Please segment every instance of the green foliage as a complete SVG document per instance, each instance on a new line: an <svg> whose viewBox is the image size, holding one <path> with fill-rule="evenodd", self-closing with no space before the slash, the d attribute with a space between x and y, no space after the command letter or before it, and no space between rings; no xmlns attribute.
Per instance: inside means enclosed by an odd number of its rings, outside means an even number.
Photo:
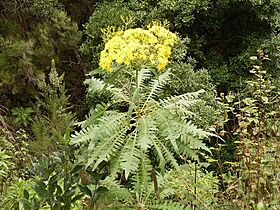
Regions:
<svg viewBox="0 0 280 210"><path fill-rule="evenodd" d="M211 5L211 1L207 0L197 0L193 1L185 0L160 0L158 3L158 10L157 12L162 19L167 19L177 28L188 27L195 19L195 13L206 11L209 9L209 5Z"/></svg>
<svg viewBox="0 0 280 210"><path fill-rule="evenodd" d="M79 32L77 24L72 22L65 12L62 10L57 2L53 0L33 0L25 4L22 2L16 2L20 5L14 5L15 8L22 8L18 11L19 20L8 12L11 6L12 8L14 1L9 4L6 0L3 3L7 9L3 11L6 16L1 17L0 26L0 50L1 48L0 63L1 67L0 74L0 93L4 95L8 99L4 105L10 107L9 100L17 106L28 106L36 94L36 82L42 78L44 74L50 70L50 60L54 57L64 71L68 71L67 65L70 62L65 62L71 55L72 59L77 53L76 47L81 38L81 32ZM70 71L69 77L73 75L73 70Z"/></svg>
<svg viewBox="0 0 280 210"><path fill-rule="evenodd" d="M17 124L21 124L25 126L27 126L27 125L32 119L31 114L35 112L34 111L32 107L26 107L28 108L20 107L16 107L11 110L13 116L15 116L14 123Z"/></svg>
<svg viewBox="0 0 280 210"><path fill-rule="evenodd" d="M61 145L60 151L53 153L50 157L44 156L39 160L35 159L30 167L28 180L24 180L23 178L19 178L20 174L13 174L14 166L11 161L12 157L8 156L1 150L0 162L4 168L1 167L0 181L1 185L0 198L1 196L0 209L9 209L22 210L53 209L57 210L74 209L79 210L77 209L91 208L103 193L108 190L104 187L100 186L100 182L106 175L100 167L100 171L90 172L83 170L83 167L76 158L74 149L68 146L70 132L68 131L65 136L64 140L64 145ZM7 179L7 175L13 175L12 179L11 179ZM8 180L10 183L6 184Z"/></svg>
<svg viewBox="0 0 280 210"><path fill-rule="evenodd" d="M188 56L195 58L198 62L198 66L207 69L212 77L215 85L222 91L244 87L240 82L240 78L245 79L251 76L247 68L250 66L249 57L260 47L270 53L273 60L269 65L274 68L266 68L273 73L279 72L278 57L278 37L280 6L278 1L254 1L248 0L244 1L224 0L217 1L211 0L195 0L191 1L187 0L162 0L157 2L149 1L141 2L131 0L127 1L104 1L100 3L98 9L94 12L89 21L85 26L87 38L81 49L89 58L92 62L94 68L97 67L98 54L102 47L101 33L101 29L110 26L115 26L126 25L121 17L131 17L126 27L136 27L143 26L155 19L162 20L168 20L172 30L177 32L184 38L190 38L188 51L182 59L186 61Z"/></svg>
<svg viewBox="0 0 280 210"><path fill-rule="evenodd" d="M215 87L211 84L211 79L206 69L202 69L195 71L195 64L192 63L196 62L190 58L188 63L177 62L173 62L169 65L171 69L172 74L169 82L164 88L163 96L167 96L172 95L177 95L194 92L203 89L206 91L200 95L201 100L197 103L189 109L196 115L190 118L195 124L201 127L207 127L211 125L217 119L216 111L220 109L220 108L216 100L216 94Z"/></svg>
<svg viewBox="0 0 280 210"><path fill-rule="evenodd" d="M198 59L204 67L208 69L216 85L218 85L219 89L224 92L230 89L236 90L236 88L244 87L240 81L251 76L248 70L250 66L249 57L260 47L260 43L264 42L266 46L264 49L275 49L276 45L273 44L272 37L275 37L274 30L275 28L270 26L274 21L272 17L277 14L279 14L279 3L271 1L220 1L216 4L212 4L208 11L198 17L193 24L198 24L203 27L192 26L190 29L192 34L202 34L204 40L202 49L204 56ZM270 71L274 71L273 67L268 70ZM188 36L192 39L193 35L192 35Z"/></svg>
<svg viewBox="0 0 280 210"><path fill-rule="evenodd" d="M216 178L212 172L202 172L202 164L189 163L185 165L180 166L178 170L172 170L168 172L163 176L157 175L160 192L160 198L157 198L153 192L155 188L151 182L146 182L138 178L144 177L141 172L133 177L132 186L130 187L124 187L115 181L109 178L105 179L102 183L104 185L110 190L100 197L101 198L97 204L97 209L173 209L192 209L195 207L199 209L215 209L217 201L215 195L219 189L217 176ZM149 159L145 160L149 165ZM149 176L147 176L148 180Z"/></svg>
<svg viewBox="0 0 280 210"><path fill-rule="evenodd" d="M0 99L0 209L189 209L279 209L279 151L279 56L280 0L178 0L141 1L135 0L93 1L39 0L19 1L1 0L0 5ZM75 123L64 83L75 101L75 107L84 97L79 86L87 70L96 68L99 58L99 52L103 49L102 30L108 27L113 30L119 27L128 28L143 27L155 20L168 21L170 30L178 34L182 40L173 50L166 72L160 75L144 66L140 69L131 69L121 66L114 66L111 75L98 69L91 72L85 83L87 90L85 108L90 112L84 121L80 122L70 141L68 130ZM85 29L81 51L85 57L80 56L78 50L82 35L78 28L84 24ZM30 162L30 153L40 159L33 162L32 171L27 172L26 167ZM217 132L224 140L205 131L212 127L217 128ZM222 92L219 105L215 92ZM259 47L259 55L251 57ZM210 165L198 162L207 159ZM215 156L210 158L206 154L210 154L210 149ZM208 145L203 141L210 137ZM59 70L55 69L54 60ZM226 109L221 113L221 106ZM253 62L254 68L249 71ZM69 146L69 141L75 148Z"/></svg>
<svg viewBox="0 0 280 210"><path fill-rule="evenodd" d="M4 119L0 115L0 140L1 166L0 191L0 201L5 195L10 185L14 180L25 176L26 172L24 169L29 159L27 151L27 146L25 142L26 140L26 133L24 130L20 130L16 133L14 133Z"/></svg>
<svg viewBox="0 0 280 210"><path fill-rule="evenodd" d="M13 169L14 165L12 161L12 157L8 155L7 155L6 151L1 148L0 149L0 178L1 188L3 188L3 183L4 181L7 177L12 169ZM1 194L3 191L3 189L1 189Z"/></svg>
<svg viewBox="0 0 280 210"><path fill-rule="evenodd" d="M29 181L24 180L27 174L25 168L29 161L28 152L26 148L26 133L24 130L20 130L14 133L11 127L7 124L2 116L0 116L0 210L13 209L17 208L18 199L23 193L23 188L29 186ZM32 191L29 192L32 193Z"/></svg>
<svg viewBox="0 0 280 210"><path fill-rule="evenodd" d="M59 152L54 153L49 157L44 156L39 160L34 161L31 168L31 171L34 176L32 183L32 190L30 192L34 192L32 197L27 189L24 195L20 197L19 204L25 204L25 209L38 209L41 207L45 207L56 210L84 209L84 207L91 208L99 198L101 194L107 191L108 189L99 185L105 174L103 173L100 167L100 171L90 172L83 170L83 167L76 158L74 150L68 144L70 136L69 130L65 135L64 140L65 140L64 144Z"/></svg>
<svg viewBox="0 0 280 210"><path fill-rule="evenodd" d="M101 45L102 41L102 33L101 29L105 28L109 26L120 26L125 25L130 28L136 25L133 17L136 15L136 11L132 11L126 3L120 3L123 1L113 1L109 3L105 2L98 7L90 18L88 23L85 24L86 33L87 35L87 39L85 43L81 47L82 53L89 56L91 62L93 59L94 67L97 67L97 63L99 58L98 54L104 46ZM125 22L128 17L129 21Z"/></svg>
<svg viewBox="0 0 280 210"><path fill-rule="evenodd" d="M112 174L124 170L126 179L140 168L146 154L153 153L153 160L155 156L163 173L166 163L173 167L177 168L178 164L175 157L180 154L195 159L199 158L195 151L202 149L208 150L202 141L210 134L198 128L189 121L187 121L187 117L193 114L187 109L197 102L197 98L202 91L175 96L168 97L165 99L156 100L157 96L169 79L170 73L167 71L154 80L149 69L141 69L136 75L135 82L127 89L114 88L113 86L94 78L88 80L89 88L92 92L101 90L104 88L111 91L114 104L120 103L127 105L127 112L121 112L117 110L112 110L97 112L90 112L95 115L89 117L82 125L82 130L74 135L70 144L80 145L82 149L82 156L84 156L87 166L93 165L93 170L104 161L110 161L112 164L110 169ZM91 124L87 123L90 120Z"/></svg>
<svg viewBox="0 0 280 210"><path fill-rule="evenodd" d="M279 133L278 129L279 119L279 93L271 83L265 76L266 72L262 64L270 59L259 49L259 55L250 57L254 63L254 67L250 72L254 75L254 79L247 81L247 88L243 94L236 97L230 95L225 97L225 104L228 110L239 123L234 125L232 130L226 130L227 135L233 135L235 140L236 148L236 155L239 157L233 162L228 162L232 167L232 173L231 180L227 189L229 197L231 201L232 208L238 208L255 209L263 204L264 208L275 209L279 209L279 196L278 192L279 188L278 179L279 170L278 166L279 159L278 155L279 151L278 139ZM231 120L225 114L225 121ZM243 202L235 203L236 199Z"/></svg>
<svg viewBox="0 0 280 210"><path fill-rule="evenodd" d="M31 58L33 55L32 49L33 45L32 41L16 40L17 41L3 40L0 47L2 52L0 56L0 61L1 69L0 73L1 79L1 88L5 87L13 93L17 93L19 88L23 88L26 82L15 82L25 78L29 81L34 81L35 76L36 72L34 72L35 68L33 62L32 64ZM14 84L17 83L17 85Z"/></svg>
<svg viewBox="0 0 280 210"><path fill-rule="evenodd" d="M34 188L40 204L47 203L50 209L59 209L63 210L70 209L75 205L76 201L80 200L84 195L78 190L79 178L79 172L81 168L80 166L71 164L71 163L66 156L62 156L58 154L58 155L50 158L44 157L38 162L33 165L35 170L35 174L40 175L41 178L35 179Z"/></svg>
<svg viewBox="0 0 280 210"><path fill-rule="evenodd" d="M27 196L27 192L28 193L28 197L31 197L35 195L35 191L31 188L31 180L25 181L27 180L23 180L20 178L13 180L7 190L0 203L1 205L0 209L2 210L11 209L20 210L27 209L31 209L29 208L25 208L26 206L24 202L22 202L21 198L23 198ZM33 208L34 210L40 208Z"/></svg>
<svg viewBox="0 0 280 210"><path fill-rule="evenodd" d="M160 200L157 198L153 192L154 191L152 183L141 182L141 180L135 179L132 184L132 188L125 188L116 182L111 179L107 178L102 183L110 190L103 194L100 199L96 206L97 209L140 209L154 209L152 210L169 209L190 209L183 204L170 199Z"/></svg>
<svg viewBox="0 0 280 210"><path fill-rule="evenodd" d="M39 17L43 17L47 18L52 15L55 11L57 9L61 9L62 7L58 0L31 0L28 4L29 10L28 10L30 13L35 15Z"/></svg>
<svg viewBox="0 0 280 210"><path fill-rule="evenodd" d="M162 188L161 195L163 199L169 198L173 198L174 200L178 200L190 207L195 206L199 209L208 209L212 208L217 201L215 195L219 190L219 184L218 177L214 176L213 172L203 172L202 164L198 163L188 163L181 166L179 170L173 170L169 172L163 177L160 180L160 187Z"/></svg>
<svg viewBox="0 0 280 210"><path fill-rule="evenodd" d="M52 68L49 74L49 84L44 80L42 80L38 83L41 93L39 97L37 97L37 106L38 108L37 115L34 119L32 125L32 131L34 134L34 141L30 142L30 146L35 154L42 155L42 150L44 154L50 153L57 150L59 145L64 142L63 136L67 129L69 129L74 123L74 116L69 110L70 106L68 101L69 97L66 95L66 91L64 87L63 79L63 75L59 76L56 70L54 60L52 62Z"/></svg>

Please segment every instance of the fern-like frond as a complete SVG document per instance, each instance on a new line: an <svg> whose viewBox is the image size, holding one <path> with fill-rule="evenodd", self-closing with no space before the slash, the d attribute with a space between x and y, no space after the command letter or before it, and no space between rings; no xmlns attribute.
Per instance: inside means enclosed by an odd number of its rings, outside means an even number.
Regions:
<svg viewBox="0 0 280 210"><path fill-rule="evenodd" d="M161 191L160 193L160 197L163 199L170 197L174 195L176 191L172 188L170 187L171 188L166 188Z"/></svg>
<svg viewBox="0 0 280 210"><path fill-rule="evenodd" d="M179 136L179 138L175 140L177 144L179 149L179 154L181 154L191 158L196 159L197 157L196 152L200 150L205 150L203 151L211 152L210 151L203 142L203 140L209 137L210 133L207 132L201 129L194 125L191 121L187 122L183 121L185 120L180 120L178 123L177 129L172 132L176 132Z"/></svg>
<svg viewBox="0 0 280 210"><path fill-rule="evenodd" d="M152 114L158 130L157 135L160 141L153 141L153 151L158 155L161 171L163 171L166 162L170 162L173 167L177 167L178 165L174 156L174 153L183 155L189 157L193 159L197 159L197 151L202 150L209 152L210 151L203 142L203 140L209 137L210 133L203 130L194 125L193 125L191 121L188 122L179 117L175 111L164 109L157 109Z"/></svg>
<svg viewBox="0 0 280 210"><path fill-rule="evenodd" d="M141 116L139 120L138 121L137 127L138 137L138 143L141 149L142 149L145 151L149 148L152 142L152 138L153 140L156 136L156 130L157 132L156 124L153 118L149 116Z"/></svg>
<svg viewBox="0 0 280 210"><path fill-rule="evenodd" d="M123 153L125 148L123 146L118 149L120 150L117 150L111 158L110 161L110 168L109 166L110 172L110 177L114 177L115 178L117 173L121 171L122 171L121 162L122 164L122 153Z"/></svg>
<svg viewBox="0 0 280 210"><path fill-rule="evenodd" d="M176 191L172 185L170 187L170 182L172 181L172 177L168 172L162 175L160 175L156 178L158 178L158 182L161 190L160 195L161 199L165 199L170 198L170 197L175 195L176 193Z"/></svg>
<svg viewBox="0 0 280 210"><path fill-rule="evenodd" d="M133 189L138 193L139 197L143 197L150 196L151 192L153 191L153 187L151 185L151 172L152 168L151 163L144 151L140 150L140 161L137 173L133 176L134 185Z"/></svg>
<svg viewBox="0 0 280 210"><path fill-rule="evenodd" d="M149 209L154 210L191 210L191 208L189 208L182 204L178 202L172 201L167 201L160 203L162 202L156 201L158 202L154 202L154 204L149 205Z"/></svg>
<svg viewBox="0 0 280 210"><path fill-rule="evenodd" d="M110 88L109 91L110 91L112 95L112 99L114 103L130 103L130 98L122 89L118 88Z"/></svg>
<svg viewBox="0 0 280 210"><path fill-rule="evenodd" d="M174 116L175 113L173 113L169 110L164 109L160 109L156 111L154 117L157 124L157 126L160 132L160 136L161 140L166 142L170 142L173 147L173 148L176 152L178 149L178 145L177 147L176 141L180 136L180 128L181 124L179 122L180 118L178 116Z"/></svg>
<svg viewBox="0 0 280 210"><path fill-rule="evenodd" d="M177 100L187 101L191 101L196 99L199 98L200 95L206 91L202 90L199 90L199 91L188 93L183 93L185 94L171 96L164 99L162 99L160 100L162 104L166 104L173 103L173 101L179 101Z"/></svg>
<svg viewBox="0 0 280 210"><path fill-rule="evenodd" d="M140 88L142 89L146 88L146 86L145 81L151 77L152 76L151 71L149 68L142 68L138 73L138 83Z"/></svg>
<svg viewBox="0 0 280 210"><path fill-rule="evenodd" d="M71 136L70 145L80 146L82 144L87 144L98 129L96 126L92 125L84 128L80 131L79 132L77 131Z"/></svg>
<svg viewBox="0 0 280 210"><path fill-rule="evenodd" d="M170 109L175 109L182 112L186 115L187 115L191 116L195 114L188 110L189 109L195 104L198 102L198 98L200 94L204 92L204 90L201 90L196 92L190 93L186 93L181 95L175 96L171 96L164 99L161 99L159 103L163 108Z"/></svg>
<svg viewBox="0 0 280 210"><path fill-rule="evenodd" d="M179 153L183 156L187 158L191 158L193 160L199 161L198 152L199 151L190 148L189 145L185 144L181 143L183 142L178 141L177 143L179 148Z"/></svg>
<svg viewBox="0 0 280 210"><path fill-rule="evenodd" d="M93 125L85 128L80 131L75 133L71 138L70 144L73 145L79 145L82 143L86 143L90 142L88 149L91 152L93 148L96 143L103 139L107 136L109 136L113 135L123 122L124 119L125 121L126 116L124 113L120 113L114 112L112 113L108 112L108 113L101 117L98 121L99 122L97 125Z"/></svg>
<svg viewBox="0 0 280 210"><path fill-rule="evenodd" d="M109 92L112 96L113 101L114 103L125 102L129 102L129 98L121 88L117 88L112 85L108 83L105 83L104 81L97 78L92 77L92 78L85 80L84 84L88 85L88 93L91 94L97 93L100 94L105 91Z"/></svg>
<svg viewBox="0 0 280 210"><path fill-rule="evenodd" d="M86 116L86 120L79 123L78 125L81 125L82 128L89 127L87 126L93 125L97 123L99 118L104 115L105 112L109 107L110 106L104 103L100 104L97 104L95 108L90 110L88 115Z"/></svg>
<svg viewBox="0 0 280 210"><path fill-rule="evenodd" d="M87 79L85 80L84 84L87 85L88 85L87 91L91 94L95 93L99 93L104 90L106 86L111 87L107 85L106 84L103 80L100 80L102 79L91 77L93 78Z"/></svg>
<svg viewBox="0 0 280 210"><path fill-rule="evenodd" d="M102 141L110 137L120 130L124 124L126 120L126 116L125 113L119 113L113 112L115 113L109 113L109 114L104 116L99 119L99 124L95 126L98 128L95 132L91 139L90 143L88 147L89 152L92 152L94 147L96 144L97 143Z"/></svg>
<svg viewBox="0 0 280 210"><path fill-rule="evenodd" d="M191 134L191 135L199 137L200 139L204 139L209 137L212 134L208 132L207 132L202 129L199 128L190 121L182 123L183 127L182 125L182 134Z"/></svg>
<svg viewBox="0 0 280 210"><path fill-rule="evenodd" d="M203 140L209 138L209 136L212 136L212 134L203 130L199 128L190 121L189 122L183 123L182 124L182 128L180 137L179 141L180 141L184 144L188 145L189 148L193 150L201 150L201 149L210 153L212 153L211 152L207 146L203 142Z"/></svg>
<svg viewBox="0 0 280 210"><path fill-rule="evenodd" d="M173 119L174 118L172 114L169 110L165 109L157 109L153 111L152 115L160 132L161 135L166 136L166 132L168 132L168 128L172 127L172 123Z"/></svg>
<svg viewBox="0 0 280 210"><path fill-rule="evenodd" d="M104 186L110 190L108 191L103 195L102 196L100 200L101 201L113 203L113 207L115 203L115 202L123 202L129 205L132 205L135 199L133 195L129 190L130 189L125 188L118 183L115 179L116 178L108 177L100 183ZM120 204L122 203L118 203Z"/></svg>
<svg viewBox="0 0 280 210"><path fill-rule="evenodd" d="M201 141L202 140L196 139L194 138L191 142L190 140L189 146L191 149L196 150L201 150L201 149L206 151L210 153L211 153L210 149L205 145L206 144Z"/></svg>
<svg viewBox="0 0 280 210"><path fill-rule="evenodd" d="M125 178L127 179L130 174L131 173L136 171L138 167L140 160L140 151L138 147L137 149L137 136L136 131L133 131L129 136L126 143L124 147L124 150L122 154L121 161L122 161L120 164L122 168L125 172Z"/></svg>
<svg viewBox="0 0 280 210"><path fill-rule="evenodd" d="M108 136L108 138L101 141L95 146L94 151L90 157L89 160L88 165L93 164L91 163L95 162L92 170L95 170L99 165L102 161L106 161L112 156L116 153L125 140L125 135L127 131L126 127L122 127L119 131L114 134L115 135Z"/></svg>
<svg viewBox="0 0 280 210"><path fill-rule="evenodd" d="M159 167L162 174L164 171L165 166L166 162L166 161L163 154L161 145L160 144L160 139L159 141L158 138L152 140L153 142L153 147L154 151L156 154L157 158L159 162Z"/></svg>
<svg viewBox="0 0 280 210"><path fill-rule="evenodd" d="M161 142L160 141L161 147L162 147L164 156L168 163L169 162L173 168L178 169L179 167L179 166L176 159L175 158L171 150L165 145Z"/></svg>
<svg viewBox="0 0 280 210"><path fill-rule="evenodd" d="M146 104L151 100L155 98L163 89L163 88L167 82L170 78L170 74L172 74L168 71L166 71L157 78L152 80L150 83L147 93L143 98L144 98L144 102L142 107L145 108Z"/></svg>

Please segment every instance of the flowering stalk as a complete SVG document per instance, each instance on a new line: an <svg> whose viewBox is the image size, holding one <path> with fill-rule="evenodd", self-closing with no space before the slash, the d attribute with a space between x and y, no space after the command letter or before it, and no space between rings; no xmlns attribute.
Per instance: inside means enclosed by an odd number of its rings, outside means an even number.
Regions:
<svg viewBox="0 0 280 210"><path fill-rule="evenodd" d="M113 71L112 70L112 66L115 62L117 64L129 66L131 70L136 70L135 74L136 93L136 104L137 116L140 112L140 105L139 84L138 77L139 70L143 65L147 65L151 67L155 67L159 72L163 71L166 67L171 54L171 49L179 39L176 34L171 32L165 28L158 22L153 22L153 24L148 26L147 30L139 28L125 30L122 28L118 30L112 30L109 26L108 30L103 30L106 34L103 36L112 38L108 39L105 45L105 49L101 52L99 65L103 69L109 72Z"/></svg>

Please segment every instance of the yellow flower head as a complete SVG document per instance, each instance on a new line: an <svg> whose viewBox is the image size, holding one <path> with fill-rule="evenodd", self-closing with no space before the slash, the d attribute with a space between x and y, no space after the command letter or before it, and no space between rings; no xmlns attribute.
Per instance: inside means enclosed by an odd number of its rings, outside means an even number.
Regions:
<svg viewBox="0 0 280 210"><path fill-rule="evenodd" d="M148 30L143 29L139 28L125 30L113 31L114 34L111 39L109 39L105 45L105 49L101 52L100 56L100 60L99 64L101 68L110 72L112 71L112 64L114 63L126 65L137 66L141 65L145 63L155 67L160 71L164 70L168 62L168 60L171 54L171 48L174 46L178 39L177 35L171 32L155 21L151 26L148 26Z"/></svg>

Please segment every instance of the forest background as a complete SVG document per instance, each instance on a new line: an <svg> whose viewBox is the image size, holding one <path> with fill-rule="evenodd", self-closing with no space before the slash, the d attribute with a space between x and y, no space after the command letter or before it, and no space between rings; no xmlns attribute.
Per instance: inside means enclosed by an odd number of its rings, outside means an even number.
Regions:
<svg viewBox="0 0 280 210"><path fill-rule="evenodd" d="M280 153L279 134L280 100L279 96L280 44L280 2L276 0L126 0L1 0L0 5L0 198L0 209L197 209L280 209ZM134 29L146 34L155 27L176 38L173 44L161 43L170 50L167 65L160 71L150 63L143 62L139 65L116 62L111 63L112 72L108 72L100 67L101 52L116 37L123 37L126 32L134 33ZM165 40L165 36L152 33L160 40Z"/></svg>

